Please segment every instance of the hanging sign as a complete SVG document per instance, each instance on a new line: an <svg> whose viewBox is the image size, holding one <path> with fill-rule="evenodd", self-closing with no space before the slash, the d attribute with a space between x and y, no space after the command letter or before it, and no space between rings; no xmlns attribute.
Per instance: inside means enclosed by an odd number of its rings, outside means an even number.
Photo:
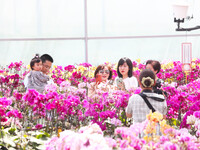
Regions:
<svg viewBox="0 0 200 150"><path fill-rule="evenodd" d="M182 43L182 62L183 66L182 67L183 71L191 71L191 67L192 55L192 43Z"/></svg>

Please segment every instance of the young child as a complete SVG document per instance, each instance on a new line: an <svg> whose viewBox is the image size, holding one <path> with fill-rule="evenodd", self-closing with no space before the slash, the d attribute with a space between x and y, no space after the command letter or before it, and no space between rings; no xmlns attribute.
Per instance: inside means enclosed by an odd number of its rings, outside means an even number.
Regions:
<svg viewBox="0 0 200 150"><path fill-rule="evenodd" d="M140 122L142 122L146 120L146 114L147 116L150 112L151 109L153 113L154 112L157 111L164 115L167 113L167 104L165 98L162 94L158 94L153 92L153 87L155 84L155 74L149 69L144 69L140 74L139 78L139 82L141 89L142 87L142 92L139 94L135 94L130 97L126 111L126 114L128 118L130 118L132 117L135 123Z"/></svg>
<svg viewBox="0 0 200 150"><path fill-rule="evenodd" d="M49 81L49 76L45 75L41 72L42 68L42 61L37 53L36 56L31 60L30 65L31 69L32 69L29 74L28 79L28 83L27 88L30 89L34 89L41 93L43 93L44 90L46 85L47 85L47 81Z"/></svg>

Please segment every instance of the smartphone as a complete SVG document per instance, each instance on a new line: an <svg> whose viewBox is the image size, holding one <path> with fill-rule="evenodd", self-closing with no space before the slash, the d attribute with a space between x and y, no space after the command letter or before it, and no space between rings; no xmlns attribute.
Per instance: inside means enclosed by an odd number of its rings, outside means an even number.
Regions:
<svg viewBox="0 0 200 150"><path fill-rule="evenodd" d="M97 74L95 80L96 78L96 83L98 84L102 82L102 76L99 74Z"/></svg>
<svg viewBox="0 0 200 150"><path fill-rule="evenodd" d="M119 78L116 80L117 88L121 90L122 86L123 86L124 89L125 87L125 86L122 78Z"/></svg>

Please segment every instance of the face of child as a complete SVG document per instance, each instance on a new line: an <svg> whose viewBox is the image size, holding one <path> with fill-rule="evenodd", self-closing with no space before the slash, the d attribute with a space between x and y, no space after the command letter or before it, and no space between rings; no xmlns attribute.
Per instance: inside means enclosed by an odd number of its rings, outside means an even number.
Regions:
<svg viewBox="0 0 200 150"><path fill-rule="evenodd" d="M153 66L151 64L147 64L146 67L146 69L149 69L154 72L155 75L157 72L157 70L154 70Z"/></svg>
<svg viewBox="0 0 200 150"><path fill-rule="evenodd" d="M42 61L38 62L40 63L35 63L33 67L33 70L37 71L41 71L42 69Z"/></svg>
<svg viewBox="0 0 200 150"><path fill-rule="evenodd" d="M102 81L107 81L109 77L110 73L110 72L107 67L103 68L105 69L99 70L98 75L99 73L102 77Z"/></svg>
<svg viewBox="0 0 200 150"><path fill-rule="evenodd" d="M119 71L122 75L123 76L127 76L128 75L129 67L126 62L124 64L119 66Z"/></svg>

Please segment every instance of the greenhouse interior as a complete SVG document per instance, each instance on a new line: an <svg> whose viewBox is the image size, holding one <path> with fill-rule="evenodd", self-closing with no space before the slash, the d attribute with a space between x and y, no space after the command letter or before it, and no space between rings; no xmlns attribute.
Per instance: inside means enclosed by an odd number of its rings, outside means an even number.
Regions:
<svg viewBox="0 0 200 150"><path fill-rule="evenodd" d="M200 150L200 0L63 0L0 0L0 132L0 149L5 150L139 150Z"/></svg>

